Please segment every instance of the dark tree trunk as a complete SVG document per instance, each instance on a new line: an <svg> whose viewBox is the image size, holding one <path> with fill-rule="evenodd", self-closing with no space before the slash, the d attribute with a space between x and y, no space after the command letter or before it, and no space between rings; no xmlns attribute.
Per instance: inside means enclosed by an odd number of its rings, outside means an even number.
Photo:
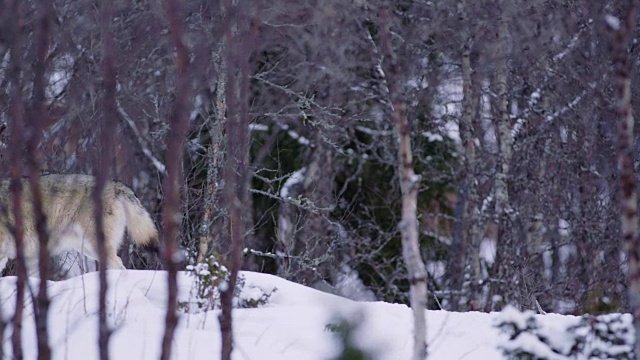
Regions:
<svg viewBox="0 0 640 360"><path fill-rule="evenodd" d="M106 247L113 244L106 244L104 224L104 215L103 190L109 174L110 165L113 161L114 133L117 128L116 113L116 72L112 55L114 49L110 26L112 15L111 3L106 1L102 3L101 18L103 56L102 60L103 86L104 91L103 100L103 117L99 125L98 148L96 162L94 195L94 210L99 268L99 278L100 282L99 295L99 336L98 340L100 360L109 360L109 354L108 350L111 333L107 323L106 295L108 286L106 272L107 259Z"/></svg>
<svg viewBox="0 0 640 360"><path fill-rule="evenodd" d="M51 351L48 341L48 331L47 324L49 305L49 301L47 293L47 277L49 273L49 258L48 243L47 220L42 208L42 200L39 183L41 158L40 143L47 112L45 105L45 89L47 82L45 75L51 30L51 21L53 14L53 5L51 1L41 1L37 10L35 50L36 56L34 70L34 77L32 107L29 118L27 143L29 184L32 197L36 228L39 242L39 274L40 280L37 300L34 304L38 350L38 358L46 360L51 359Z"/></svg>
<svg viewBox="0 0 640 360"><path fill-rule="evenodd" d="M611 18L609 24L615 31L612 47L613 53L614 77L617 99L616 109L618 117L618 165L620 173L620 182L621 230L628 262L628 289L629 305L635 329L635 357L640 360L640 256L637 195L636 184L637 180L634 167L635 160L633 150L634 128L634 119L631 106L631 66L628 53L628 48L636 20L639 2L635 0L629 0L629 8L625 18L619 25Z"/></svg>
<svg viewBox="0 0 640 360"><path fill-rule="evenodd" d="M481 212L477 187L477 159L475 139L482 136L476 134L477 124L476 118L480 95L477 72L471 58L472 46L474 39L471 26L466 20L468 16L465 4L462 8L462 15L465 26L464 43L461 56L463 96L461 117L459 123L461 139L464 151L464 172L455 209L455 222L453 232L453 243L451 249L453 257L449 262L452 277L452 287L451 306L454 311L460 308L477 310L480 305L479 295L480 291L480 261L479 257L480 243L486 231L486 222ZM460 303L460 296L467 300Z"/></svg>
<svg viewBox="0 0 640 360"><path fill-rule="evenodd" d="M11 339L14 360L23 360L22 341L22 323L24 306L25 286L27 277L25 263L23 236L23 225L22 206L23 184L21 179L22 173L25 132L24 127L24 101L22 95L21 70L21 53L22 15L19 9L18 0L14 0L9 8L13 12L11 27L11 52L10 65L8 73L11 89L11 100L9 122L11 137L10 143L12 209L14 218L14 236L16 248L16 273L17 277L16 292L16 309L12 319L12 325L13 331ZM3 212L9 209L2 209Z"/></svg>
<svg viewBox="0 0 640 360"><path fill-rule="evenodd" d="M496 63L496 72L493 84L496 93L495 106L497 113L494 120L499 145L497 161L497 166L493 188L495 193L495 214L498 227L497 252L496 261L494 267L501 282L493 282L491 286L499 289L493 289L488 293L499 294L504 294L507 298L511 298L513 293L518 291L514 287L513 281L518 278L518 274L514 273L514 261L517 255L517 248L513 241L513 229L508 181L511 173L511 163L513 151L512 146L512 130L508 106L507 82L509 72L507 59L508 41L508 21L506 13L507 1L501 1L499 6L501 11L498 23ZM490 307L491 297L486 300L486 306Z"/></svg>
<svg viewBox="0 0 640 360"><path fill-rule="evenodd" d="M233 203L239 200L235 189L237 178L236 170L237 162L237 140L233 131L237 128L238 100L236 96L237 82L235 75L237 57L235 41L232 31L232 20L234 16L234 8L231 0L225 0L223 4L224 12L224 54L228 68L226 74L226 105L227 109L226 130L226 155L224 173L224 199L229 209L229 236L224 236L231 241L229 258L233 260L233 245L241 233L242 222L238 218L237 209L239 205ZM232 269L226 289L220 289L221 295L221 313L219 317L221 336L221 360L230 360L233 348L232 317L232 298L237 274Z"/></svg>
<svg viewBox="0 0 640 360"><path fill-rule="evenodd" d="M165 321L165 330L162 343L161 359L166 360L170 359L174 333L177 325L177 256L178 231L180 224L180 181L182 177L181 165L182 161L182 145L187 133L189 123L188 118L191 95L191 80L188 72L189 58L188 51L183 41L183 30L181 6L179 0L167 0L167 17L169 21L169 31L176 54L175 62L176 78L175 101L170 121L171 129L167 136L166 176L163 183L164 200L162 216L163 224L163 258L164 266L168 274L168 286L167 309Z"/></svg>
<svg viewBox="0 0 640 360"><path fill-rule="evenodd" d="M231 0L225 0L223 4L225 13L224 28L225 54L227 67L227 88L226 95L227 109L226 132L226 160L224 172L225 183L224 188L224 198L229 207L229 221L230 249L227 259L230 269L229 281L225 289L221 289L221 305L222 311L219 318L222 339L221 360L230 360L233 347L233 330L232 307L233 297L239 271L242 265L242 254L243 238L249 214L243 213L244 209L242 202L247 196L248 188L246 163L248 158L249 94L249 79L250 75L249 60L251 46L258 20L254 19L248 30L243 18L239 16L238 8L233 6ZM236 20L237 32L234 35L232 20Z"/></svg>

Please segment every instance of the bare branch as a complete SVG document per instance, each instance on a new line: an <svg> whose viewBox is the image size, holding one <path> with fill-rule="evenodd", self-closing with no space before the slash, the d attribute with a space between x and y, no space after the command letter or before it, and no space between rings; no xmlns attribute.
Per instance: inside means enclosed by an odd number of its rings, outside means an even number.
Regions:
<svg viewBox="0 0 640 360"><path fill-rule="evenodd" d="M121 105L119 101L116 100L116 107L118 112L122 117L132 131L144 155L150 160L152 164L161 174L166 175L166 168L164 164L158 159L154 156L143 138L134 121L124 109Z"/></svg>

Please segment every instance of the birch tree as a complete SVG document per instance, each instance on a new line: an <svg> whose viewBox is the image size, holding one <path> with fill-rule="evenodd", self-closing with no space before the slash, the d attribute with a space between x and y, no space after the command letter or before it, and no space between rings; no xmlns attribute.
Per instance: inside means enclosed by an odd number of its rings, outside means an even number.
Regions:
<svg viewBox="0 0 640 360"><path fill-rule="evenodd" d="M410 303L412 308L414 329L413 338L413 352L412 359L416 360L425 359L427 355L426 332L426 317L427 275L419 247L418 238L417 200L420 178L413 170L413 163L411 143L411 129L409 121L405 113L400 87L398 83L398 65L392 42L387 10L381 7L378 11L380 18L381 49L387 63L388 71L386 76L389 95L392 107L392 115L398 142L398 172L402 195L402 217L398 226L401 232L403 257L408 271L410 285Z"/></svg>

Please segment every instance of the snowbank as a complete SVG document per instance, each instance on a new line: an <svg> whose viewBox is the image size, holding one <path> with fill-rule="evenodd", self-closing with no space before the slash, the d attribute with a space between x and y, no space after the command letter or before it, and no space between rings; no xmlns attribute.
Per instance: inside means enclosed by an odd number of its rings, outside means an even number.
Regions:
<svg viewBox="0 0 640 360"><path fill-rule="evenodd" d="M339 325L343 318L360 324L354 331L354 342L374 355L375 359L409 359L411 352L411 312L407 306L380 302L356 302L296 284L271 275L243 271L245 284L242 296L254 297L256 292L270 293L276 288L266 305L259 308L234 310L235 359L271 360L330 359L339 351L340 345L333 327ZM108 319L114 331L110 347L111 359L158 359L163 330L166 295L166 273L161 271L109 270ZM97 359L98 285L98 273L91 273L64 281L47 283L51 299L50 338L55 359ZM502 355L497 346L498 331L494 326L495 314L429 311L427 315L430 359L501 359ZM174 359L215 359L220 351L219 310L181 314L174 345ZM5 320L9 319L15 308L15 277L0 278L0 308ZM24 350L26 358L36 358L35 330L30 300L28 304L24 322ZM193 278L186 273L179 273L179 301L188 301L194 285ZM5 356L11 354L10 336L11 325L5 331L3 345ZM30 279L31 289L37 289L38 279Z"/></svg>

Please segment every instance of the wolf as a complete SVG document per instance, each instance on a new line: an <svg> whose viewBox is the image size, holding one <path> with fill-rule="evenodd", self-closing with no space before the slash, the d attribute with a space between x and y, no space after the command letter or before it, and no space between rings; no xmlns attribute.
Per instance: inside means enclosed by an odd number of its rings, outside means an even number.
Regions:
<svg viewBox="0 0 640 360"><path fill-rule="evenodd" d="M42 209L46 217L46 226L48 234L48 247L50 255L54 256L73 249L90 258L98 260L98 255L94 201L95 176L72 174L52 174L42 176L39 181L42 204ZM120 182L106 181L102 195L103 207L102 215L107 268L124 269L122 261L117 255L117 251L123 241L125 228L135 244L139 246L153 247L158 245L158 231L149 213L143 206L130 188ZM39 243L33 205L33 198L27 179L22 179L22 196L23 242L28 276L38 276L38 255ZM12 195L10 189L10 180L2 180L0 184L0 274L10 259L16 258L16 249L14 235L14 212L12 206Z"/></svg>

